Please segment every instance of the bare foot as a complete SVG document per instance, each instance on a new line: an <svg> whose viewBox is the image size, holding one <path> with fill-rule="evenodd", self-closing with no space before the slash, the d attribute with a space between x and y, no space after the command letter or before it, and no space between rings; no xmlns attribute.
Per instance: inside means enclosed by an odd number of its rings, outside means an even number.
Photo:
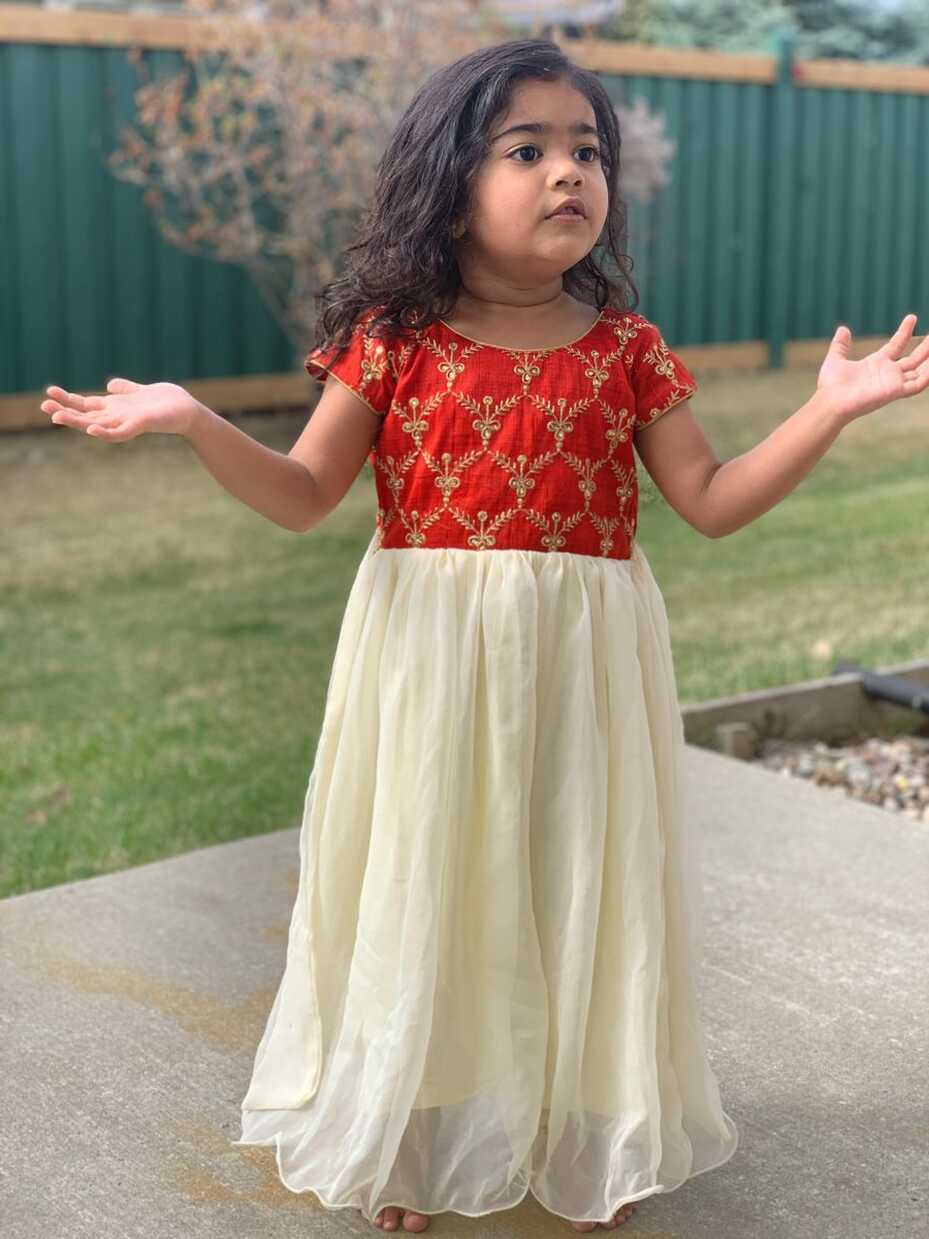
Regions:
<svg viewBox="0 0 929 1239"><path fill-rule="evenodd" d="M611 1230L618 1227L631 1218L632 1214L638 1209L638 1202L631 1202L621 1206L614 1215L612 1222L602 1223L587 1221L573 1221L571 1224L575 1231L588 1232L600 1227Z"/></svg>
<svg viewBox="0 0 929 1239"><path fill-rule="evenodd" d="M403 1229L407 1231L419 1232L427 1229L430 1223L430 1216L396 1206L387 1206L376 1214L374 1222L375 1226L388 1231L396 1231L402 1214Z"/></svg>

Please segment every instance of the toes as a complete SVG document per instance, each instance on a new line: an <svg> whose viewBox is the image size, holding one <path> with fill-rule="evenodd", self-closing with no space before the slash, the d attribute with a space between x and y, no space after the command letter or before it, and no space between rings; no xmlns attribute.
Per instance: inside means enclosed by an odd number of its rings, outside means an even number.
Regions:
<svg viewBox="0 0 929 1239"><path fill-rule="evenodd" d="M428 1228L430 1221L430 1217L411 1210L406 1210L398 1206L386 1206L375 1215L374 1225L380 1229L387 1231L396 1231L400 1226L402 1217L402 1228L409 1232L421 1232Z"/></svg>
<svg viewBox="0 0 929 1239"><path fill-rule="evenodd" d="M572 1221L571 1225L575 1231L584 1232L589 1232L599 1227L606 1230L613 1230L620 1226L631 1217L638 1207L637 1202L630 1202L619 1207L610 1221L600 1223L587 1221Z"/></svg>

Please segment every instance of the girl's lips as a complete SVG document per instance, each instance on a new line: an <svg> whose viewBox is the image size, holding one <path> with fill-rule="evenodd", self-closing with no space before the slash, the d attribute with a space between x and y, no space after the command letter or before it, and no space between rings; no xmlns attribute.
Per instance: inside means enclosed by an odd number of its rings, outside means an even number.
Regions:
<svg viewBox="0 0 929 1239"><path fill-rule="evenodd" d="M564 220L580 222L586 222L586 217L575 212L567 211L559 211L547 217L550 220Z"/></svg>

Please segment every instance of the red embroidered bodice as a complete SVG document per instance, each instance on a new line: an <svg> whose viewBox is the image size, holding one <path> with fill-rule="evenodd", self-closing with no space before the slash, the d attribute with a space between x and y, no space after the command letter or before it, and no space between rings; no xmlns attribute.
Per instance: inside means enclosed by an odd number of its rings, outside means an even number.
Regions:
<svg viewBox="0 0 929 1239"><path fill-rule="evenodd" d="M348 349L336 360L336 349L310 351L304 364L309 374L323 382L330 372L383 418L370 455L377 486L379 548L440 547L558 551L628 559L631 555L639 505L632 435L696 391L694 376L666 346L657 327L636 313L605 308L588 332L568 345L538 350L513 350L468 339L440 320L404 339L384 340L363 335L370 313L356 325Z"/></svg>

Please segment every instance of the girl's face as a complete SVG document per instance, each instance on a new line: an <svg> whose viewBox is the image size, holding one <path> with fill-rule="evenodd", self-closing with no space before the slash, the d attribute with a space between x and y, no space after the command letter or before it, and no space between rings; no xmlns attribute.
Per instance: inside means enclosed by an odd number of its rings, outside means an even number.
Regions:
<svg viewBox="0 0 929 1239"><path fill-rule="evenodd" d="M491 126L490 150L472 182L470 214L457 228L459 264L463 274L490 271L519 285L553 280L585 257L594 247L604 226L608 209L608 188L600 159L595 114L589 100L568 82L530 79L516 85L508 111ZM552 218L551 214L566 198L579 198L584 217Z"/></svg>

